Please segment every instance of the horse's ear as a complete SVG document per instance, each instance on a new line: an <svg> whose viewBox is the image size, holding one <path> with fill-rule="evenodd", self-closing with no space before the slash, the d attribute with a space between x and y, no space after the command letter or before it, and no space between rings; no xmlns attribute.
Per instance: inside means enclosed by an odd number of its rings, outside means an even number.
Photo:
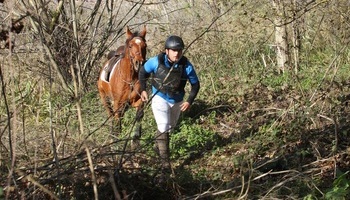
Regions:
<svg viewBox="0 0 350 200"><path fill-rule="evenodd" d="M146 25L144 25L143 29L140 33L140 36L145 39L147 30L146 29Z"/></svg>
<svg viewBox="0 0 350 200"><path fill-rule="evenodd" d="M130 30L128 26L126 26L126 33L127 39L129 39L133 37L133 34Z"/></svg>

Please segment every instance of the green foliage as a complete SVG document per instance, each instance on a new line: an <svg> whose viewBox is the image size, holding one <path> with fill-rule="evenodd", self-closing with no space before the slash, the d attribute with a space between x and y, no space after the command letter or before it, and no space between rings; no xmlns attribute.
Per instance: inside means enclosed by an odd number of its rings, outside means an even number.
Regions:
<svg viewBox="0 0 350 200"><path fill-rule="evenodd" d="M347 171L336 178L333 183L332 188L329 189L325 194L323 199L328 200L344 200L349 198L350 190L350 181L347 177L350 171ZM317 199L315 195L311 194L309 194L302 199L304 200L315 200Z"/></svg>
<svg viewBox="0 0 350 200"><path fill-rule="evenodd" d="M3 189L4 188L0 187L0 200L2 200L4 197Z"/></svg>
<svg viewBox="0 0 350 200"><path fill-rule="evenodd" d="M285 85L286 84L290 83L292 78L290 72L287 72L282 74L278 74L271 72L266 72L266 76L263 80L262 78L262 83L271 88L279 88Z"/></svg>
<svg viewBox="0 0 350 200"><path fill-rule="evenodd" d="M304 200L316 200L316 199L313 195L309 194L302 199Z"/></svg>
<svg viewBox="0 0 350 200"><path fill-rule="evenodd" d="M208 128L201 126L200 124L191 122L191 119L186 119L182 121L178 132L175 132L171 137L170 147L173 155L173 157L180 157L185 158L189 157L191 153L197 153L202 152L205 147L211 143L209 142L215 142L216 134ZM211 120L210 123L214 123Z"/></svg>
<svg viewBox="0 0 350 200"><path fill-rule="evenodd" d="M325 199L328 200L343 200L347 199L350 192L350 187L349 189L350 183L350 182L347 176L349 172L348 170L347 172L346 172L338 177L333 183L333 187L325 194Z"/></svg>
<svg viewBox="0 0 350 200"><path fill-rule="evenodd" d="M267 124L260 126L258 132L254 133L253 137L248 137L246 140L253 145L251 145L251 150L256 154L260 155L272 149L277 149L278 147L279 146L283 144L282 140L279 138L278 134L281 133L279 129Z"/></svg>

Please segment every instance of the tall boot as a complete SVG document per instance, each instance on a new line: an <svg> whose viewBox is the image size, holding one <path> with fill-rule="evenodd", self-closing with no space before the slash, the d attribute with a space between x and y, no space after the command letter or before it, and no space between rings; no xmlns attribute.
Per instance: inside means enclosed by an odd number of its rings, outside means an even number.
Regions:
<svg viewBox="0 0 350 200"><path fill-rule="evenodd" d="M136 122L136 128L135 126L134 131L132 136L131 145L131 149L133 150L137 150L140 146L141 128L142 130L141 124L140 122Z"/></svg>
<svg viewBox="0 0 350 200"><path fill-rule="evenodd" d="M170 172L171 167L170 163L169 146L169 132L166 132L162 133L158 131L157 130L156 137L156 144L158 148L159 154L159 156L161 160L162 170L168 171Z"/></svg>

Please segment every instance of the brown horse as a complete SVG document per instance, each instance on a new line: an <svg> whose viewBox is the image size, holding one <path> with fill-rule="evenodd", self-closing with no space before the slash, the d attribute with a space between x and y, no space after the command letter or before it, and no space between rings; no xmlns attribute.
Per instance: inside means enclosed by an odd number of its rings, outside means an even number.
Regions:
<svg viewBox="0 0 350 200"><path fill-rule="evenodd" d="M125 51L118 56L112 56L103 66L97 83L99 92L102 102L110 116L114 116L115 120L119 123L119 127L121 130L121 119L129 105L137 109L136 119L137 125L134 135L134 137L139 137L141 129L140 121L143 115L143 103L140 98L140 85L138 79L138 72L141 66L145 62L146 56L146 47L147 47L145 38L146 34L146 27L144 26L142 31L139 34L138 32L132 33L128 27L126 27L126 42L123 48Z"/></svg>

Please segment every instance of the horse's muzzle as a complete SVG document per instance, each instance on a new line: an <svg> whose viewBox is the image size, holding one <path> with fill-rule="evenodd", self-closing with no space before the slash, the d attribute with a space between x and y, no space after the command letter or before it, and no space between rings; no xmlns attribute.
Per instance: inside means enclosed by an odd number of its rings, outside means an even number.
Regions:
<svg viewBox="0 0 350 200"><path fill-rule="evenodd" d="M145 62L143 59L142 61L136 60L134 63L134 70L137 71L138 71Z"/></svg>

